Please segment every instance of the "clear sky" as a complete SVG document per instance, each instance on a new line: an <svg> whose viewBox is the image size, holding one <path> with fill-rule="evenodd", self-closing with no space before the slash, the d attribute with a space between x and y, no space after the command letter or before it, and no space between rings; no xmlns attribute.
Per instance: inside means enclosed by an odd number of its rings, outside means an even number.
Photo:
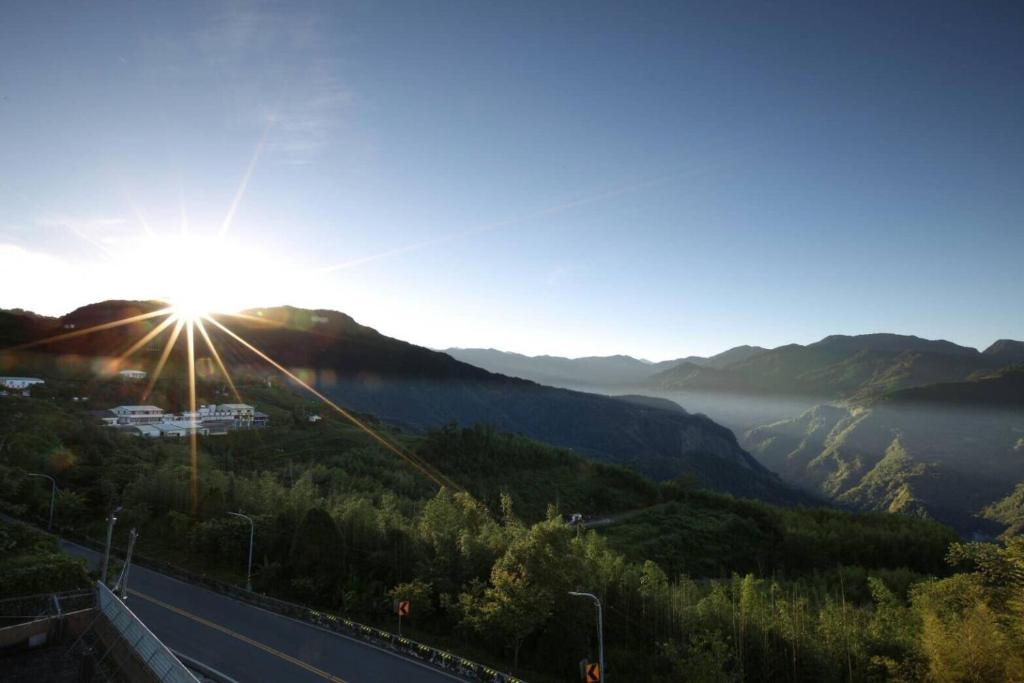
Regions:
<svg viewBox="0 0 1024 683"><path fill-rule="evenodd" d="M339 309L385 333L430 347L485 346L530 353L573 355L625 353L654 359L712 353L737 344L807 343L830 333L902 332L983 347L1000 337L1024 338L1024 4L1013 2L834 2L502 3L417 1L408 3L5 3L0 14L0 305L58 314L95 300L209 292L211 306L293 305Z"/></svg>

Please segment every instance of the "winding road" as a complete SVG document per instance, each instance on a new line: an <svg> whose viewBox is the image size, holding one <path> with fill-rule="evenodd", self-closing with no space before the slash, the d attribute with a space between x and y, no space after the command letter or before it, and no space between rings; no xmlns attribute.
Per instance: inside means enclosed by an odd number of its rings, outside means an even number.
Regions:
<svg viewBox="0 0 1024 683"><path fill-rule="evenodd" d="M446 683L463 680L397 654L345 636L241 602L148 569L132 565L127 604L155 635L173 650L199 662L241 683L250 681L364 683ZM100 553L62 539L61 545L64 550L97 566L101 560Z"/></svg>

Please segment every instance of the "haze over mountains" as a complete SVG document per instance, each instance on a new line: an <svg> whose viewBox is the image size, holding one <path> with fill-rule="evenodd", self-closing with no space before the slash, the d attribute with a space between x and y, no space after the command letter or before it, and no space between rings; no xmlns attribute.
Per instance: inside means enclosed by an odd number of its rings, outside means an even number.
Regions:
<svg viewBox="0 0 1024 683"><path fill-rule="evenodd" d="M567 358L548 356L531 357L492 349L446 349L450 356L492 371L544 383L611 390L644 387L654 390L694 390L720 392L758 393L832 399L869 396L893 389L964 379L975 372L995 369L1024 360L1024 342L999 340L982 352L948 342L894 334L868 334L855 336L833 335L808 345L791 344L770 350L755 346L739 346L710 357L689 357L653 363L622 355L605 357Z"/></svg>
<svg viewBox="0 0 1024 683"><path fill-rule="evenodd" d="M995 533L1024 519L1024 487L1014 489L1024 478L1024 372L1018 364L1024 361L1024 342L1003 339L982 351L945 341L891 334L835 335L807 345L792 344L770 350L741 347L710 359L683 359L646 367L649 371L632 385L605 382L605 374L573 375L573 385L594 391L641 393L676 401L690 411L702 412L736 431L740 444L789 483L859 509L930 515L967 533ZM474 358L493 370L504 357L498 352L472 353L452 349L454 354ZM522 373L539 372L540 362L531 367L527 358L516 357ZM586 359L590 367L610 359ZM731 362L708 362L731 355Z"/></svg>
<svg viewBox="0 0 1024 683"><path fill-rule="evenodd" d="M685 363L696 366L717 369L723 368L732 363L744 360L766 349L759 347L739 346L708 358L695 356L658 362L651 362L625 355L598 357L569 358L554 356L530 356L491 349L465 348L449 348L444 351L457 359L497 373L557 386L579 386L608 388L640 386L652 376Z"/></svg>
<svg viewBox="0 0 1024 683"><path fill-rule="evenodd" d="M854 508L931 516L966 533L996 534L1024 519L1024 442L1024 342L1002 339L983 351L943 341L891 334L828 337L811 344L765 349L744 345L709 358L689 357L655 364L626 356L572 359L546 356L534 358L487 349L454 349L441 353L389 338L339 312L281 307L249 311L250 318L223 318L237 332L342 405L417 432L454 421L464 424L485 423L573 450L594 460L622 465L662 480L690 473L712 489L779 502L809 501L807 494L824 497ZM116 355L153 327L148 321L39 347L33 353L1 356L5 367L88 374L96 364L80 361ZM85 307L56 320L16 310L0 313L0 344L5 347L155 309L154 303L108 302ZM237 343L213 333L232 372L270 376L272 372ZM155 364L162 342L156 340L140 351L139 364L148 368ZM171 365L182 362L183 340L172 356Z"/></svg>

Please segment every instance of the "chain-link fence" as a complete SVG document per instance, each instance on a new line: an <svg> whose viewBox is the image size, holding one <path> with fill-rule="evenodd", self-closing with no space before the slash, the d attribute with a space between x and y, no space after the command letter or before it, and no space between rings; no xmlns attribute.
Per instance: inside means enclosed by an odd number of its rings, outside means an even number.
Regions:
<svg viewBox="0 0 1024 683"><path fill-rule="evenodd" d="M48 593L8 598L0 600L0 628L90 608L95 606L96 602L95 592L90 590L61 593Z"/></svg>

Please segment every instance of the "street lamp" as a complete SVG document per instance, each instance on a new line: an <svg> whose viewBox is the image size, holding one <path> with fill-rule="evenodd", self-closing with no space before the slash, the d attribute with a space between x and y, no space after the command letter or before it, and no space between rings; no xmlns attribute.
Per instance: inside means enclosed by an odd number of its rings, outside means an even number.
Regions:
<svg viewBox="0 0 1024 683"><path fill-rule="evenodd" d="M52 529L52 525L54 513L55 500L55 496L57 488L55 480L51 475L30 473L26 476L36 478L44 478L50 480L52 486L51 489L51 497L49 513L48 531Z"/></svg>
<svg viewBox="0 0 1024 683"><path fill-rule="evenodd" d="M117 515L123 508L123 506L119 506L111 512L107 519L107 529L105 550L101 574L101 583L106 583L112 539L113 528L117 520Z"/></svg>
<svg viewBox="0 0 1024 683"><path fill-rule="evenodd" d="M247 590L252 591L251 580L251 573L253 552L254 532L254 523L251 517L242 513L234 512L228 512L228 514L234 516L245 519L250 523L250 535L248 561L247 574Z"/></svg>
<svg viewBox="0 0 1024 683"><path fill-rule="evenodd" d="M601 680L605 680L605 667L603 641L603 631L602 610L599 598L591 593L570 591L569 595L577 597L582 597L591 599L596 606L597 614L597 622L599 649L599 663Z"/></svg>

